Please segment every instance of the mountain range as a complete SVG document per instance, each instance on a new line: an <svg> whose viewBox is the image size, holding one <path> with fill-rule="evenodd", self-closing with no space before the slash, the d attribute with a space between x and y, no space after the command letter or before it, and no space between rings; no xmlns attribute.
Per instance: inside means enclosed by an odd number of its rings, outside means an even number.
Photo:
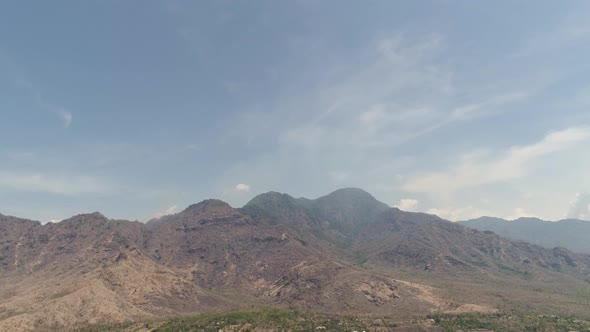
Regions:
<svg viewBox="0 0 590 332"><path fill-rule="evenodd" d="M549 248L559 247L563 247L576 252L590 254L590 242L588 236L590 233L590 222L576 219L567 219L556 221L547 221L536 218L521 218L511 221L499 218L487 217L478 218L459 222L466 226L484 231L492 231L501 236L517 240L521 240Z"/></svg>
<svg viewBox="0 0 590 332"><path fill-rule="evenodd" d="M64 330L105 323L154 320L205 312L280 307L305 311L373 315L406 318L437 312L532 312L574 315L590 318L590 255L578 254L563 248L548 249L537 245L502 237L491 231L481 231L428 214L407 212L387 206L363 190L348 187L316 199L295 198L278 192L262 193L238 210L219 200L206 200L188 207L179 213L145 222L108 219L100 213L78 215L57 223L46 223L0 215L0 331Z"/></svg>

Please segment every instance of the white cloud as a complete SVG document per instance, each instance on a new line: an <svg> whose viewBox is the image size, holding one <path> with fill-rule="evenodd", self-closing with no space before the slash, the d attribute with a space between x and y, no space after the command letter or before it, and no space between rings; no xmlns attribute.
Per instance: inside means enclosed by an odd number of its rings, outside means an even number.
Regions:
<svg viewBox="0 0 590 332"><path fill-rule="evenodd" d="M174 214L177 210L177 205L172 205L166 209L155 214L155 218L160 218L164 216Z"/></svg>
<svg viewBox="0 0 590 332"><path fill-rule="evenodd" d="M96 178L89 176L82 176L78 175L72 176L67 176L38 173L31 173L8 171L4 171L0 170L0 189L7 189L26 192L44 192L56 194L73 195L87 193L102 193L110 191L110 185Z"/></svg>
<svg viewBox="0 0 590 332"><path fill-rule="evenodd" d="M572 218L586 220L590 220L590 193L578 193L573 201L571 202L569 210L567 214L567 218Z"/></svg>
<svg viewBox="0 0 590 332"><path fill-rule="evenodd" d="M574 127L548 134L544 139L534 144L523 146L516 146L512 147L498 158L491 160L482 160L481 154L468 154L463 156L457 166L447 171L429 173L414 176L408 179L403 185L403 189L412 192L421 192L435 194L450 194L462 189L481 185L505 181L526 176L529 163L537 158L568 148L575 143L587 140L590 136L590 127Z"/></svg>
<svg viewBox="0 0 590 332"><path fill-rule="evenodd" d="M69 128L70 124L71 125L73 118L73 116L71 112L64 110L66 109L62 109L58 111L58 113L61 117L63 122L64 128Z"/></svg>
<svg viewBox="0 0 590 332"><path fill-rule="evenodd" d="M246 192L250 191L250 187L249 185L240 183L241 184L237 184L234 189L239 192Z"/></svg>
<svg viewBox="0 0 590 332"><path fill-rule="evenodd" d="M539 218L538 216L525 210L525 209L519 207L513 210L515 211L510 215L504 218L505 219L510 220L514 220L525 217L530 217Z"/></svg>
<svg viewBox="0 0 590 332"><path fill-rule="evenodd" d="M404 211L408 211L412 212L416 211L419 204L419 201L415 199L405 198L400 200L400 201L396 207Z"/></svg>

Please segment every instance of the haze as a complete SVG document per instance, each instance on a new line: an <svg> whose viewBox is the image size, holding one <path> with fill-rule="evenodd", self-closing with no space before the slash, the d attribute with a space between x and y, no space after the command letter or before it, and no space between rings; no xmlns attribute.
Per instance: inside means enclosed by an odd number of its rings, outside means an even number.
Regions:
<svg viewBox="0 0 590 332"><path fill-rule="evenodd" d="M590 219L590 114L589 110L590 4L582 1L559 2L413 2L373 1L369 2L311 1L276 2L104 1L97 2L51 1L36 3L35 8L20 0L0 4L0 212L45 221L59 220L81 212L100 211L109 217L144 220L179 211L192 203L214 196L238 208L257 194L273 190L313 198L343 187L362 187L387 204L406 210L433 213L452 221L485 215L513 219L527 215L553 220L567 217Z"/></svg>

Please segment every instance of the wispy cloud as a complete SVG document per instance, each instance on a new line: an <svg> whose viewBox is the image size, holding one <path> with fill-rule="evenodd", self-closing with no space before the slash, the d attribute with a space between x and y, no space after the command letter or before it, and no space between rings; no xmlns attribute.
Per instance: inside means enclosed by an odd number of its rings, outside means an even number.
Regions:
<svg viewBox="0 0 590 332"><path fill-rule="evenodd" d="M585 220L590 220L590 193L578 193L575 199L571 202L569 212L568 210L567 217L570 218L575 218Z"/></svg>
<svg viewBox="0 0 590 332"><path fill-rule="evenodd" d="M427 124L439 120L444 110L431 107L432 99L447 95L453 89L451 81L452 73L445 68L435 65L434 59L440 54L444 39L438 35L427 37L417 41L412 41L404 37L403 33L394 33L393 36L374 41L364 64L335 81L325 83L313 96L305 97L295 101L289 100L284 109L303 109L308 110L309 117L287 127L280 134L280 143L286 145L301 146L311 149L319 149L346 145L358 148L395 145L406 135ZM430 98L423 98L418 102L407 102L408 95L418 95L426 90L429 94ZM391 136L391 130L395 130L396 134Z"/></svg>
<svg viewBox="0 0 590 332"><path fill-rule="evenodd" d="M156 218L160 218L164 216L173 214L177 211L178 207L176 204L169 207L162 211L157 212L154 216Z"/></svg>
<svg viewBox="0 0 590 332"><path fill-rule="evenodd" d="M305 101L303 105L284 107L288 109L296 108L316 111L312 119L287 127L280 135L280 142L285 145L301 146L313 150L347 145L355 148L396 147L450 125L457 123L500 114L509 109L513 104L527 100L533 94L529 91L500 91L494 94L481 96L466 96L474 101L466 103L457 101L453 92L456 88L453 82L454 71L437 61L438 57L444 49L444 38L437 35L411 42L400 33L396 33L393 37L384 39L378 42L374 55L374 60L355 73L333 84L320 88L318 95L308 99L317 101L313 105Z"/></svg>
<svg viewBox="0 0 590 332"><path fill-rule="evenodd" d="M449 170L416 175L408 179L403 185L403 189L410 192L421 192L435 195L444 194L451 194L462 189L480 185L505 181L526 176L529 163L537 158L565 149L578 142L586 140L590 137L590 127L574 127L550 133L543 139L535 144L524 146L514 146L497 158L483 161L480 154L465 154L458 165Z"/></svg>
<svg viewBox="0 0 590 332"><path fill-rule="evenodd" d="M40 108L54 115L60 119L64 128L69 128L72 123L73 115L71 111L62 106L49 101L43 95L40 88L35 85L26 74L26 70L2 54L0 49L0 70L9 72L8 77L12 76L14 86L27 92L33 100L32 101Z"/></svg>
<svg viewBox="0 0 590 332"><path fill-rule="evenodd" d="M542 171L532 169L533 162L567 167L568 160L541 158L557 152L583 138L561 139L555 135L539 136L536 144L522 143L522 138L554 126L561 128L584 122L563 117L554 122L562 111L569 114L576 112L557 100L565 81L562 68L567 67L579 73L585 52L574 54L560 54L555 58L538 55L535 49L543 45L555 17L547 23L516 26L517 30L492 49L474 40L464 44L464 35L441 26L427 31L438 31L433 34L402 25L381 23L364 31L360 40L347 39L345 52L331 40L320 34L297 33L295 47L280 61L266 63L261 73L272 73L270 81L283 84L264 85L268 98L240 105L239 116L228 119L226 132L221 134L227 147L238 145L249 151L248 156L230 164L218 181L219 191L239 202L246 194L235 189L235 184L244 181L256 183L256 190L285 190L306 196L320 194L336 186L362 186L393 203L403 196L418 200L420 211L432 207L450 219L474 217L493 210L498 216L517 215L516 205L535 212L541 203L511 203L532 187L533 177ZM586 38L585 28L571 24L550 38L552 50L559 50L560 35L566 36L568 48ZM528 49L533 51L527 59L507 56L523 45L523 38L532 40ZM233 95L257 89L239 83L226 85ZM524 122L519 132L502 132L503 128L516 122ZM501 37L505 31L495 28L489 36ZM451 196L459 190L452 203L435 195ZM518 142L519 146L495 148L506 142ZM455 159L453 166L446 166L445 155ZM460 26L480 27L458 19ZM484 152L473 153L474 146L483 146ZM479 202L484 196L493 202L486 205ZM306 61L301 61L301 53L305 53ZM312 188L302 183L316 183Z"/></svg>
<svg viewBox="0 0 590 332"><path fill-rule="evenodd" d="M449 126L467 123L488 117L497 116L514 109L516 104L528 101L533 94L527 90L504 85L480 89L465 81L455 82L456 68L448 65L446 38L440 35L429 35L412 38L402 32L369 41L361 53L342 60L338 65L347 70L334 69L337 74L329 79L319 79L312 89L302 89L276 101L271 110L261 111L259 107L234 121L233 133L243 142L252 142L256 146L265 146L269 140L276 143L271 150L235 165L226 171L221 187L254 174L265 174L255 179L259 188L277 189L281 186L294 186L290 180L299 176L316 176L317 182L326 181L331 185L356 185L385 191L398 198L401 180L395 174L407 174L408 160L414 158L407 153L409 149L424 150L412 143L419 139L430 139L428 135L436 136L438 131ZM330 72L332 64L326 63L322 71ZM313 170L303 170L296 165L304 167L314 166Z"/></svg>
<svg viewBox="0 0 590 332"><path fill-rule="evenodd" d="M479 116L502 112L501 106L522 100L530 96L530 94L526 92L511 92L513 93L500 94L479 102L460 106L461 107L454 108L450 114L448 121L463 120Z"/></svg>
<svg viewBox="0 0 590 332"><path fill-rule="evenodd" d="M198 151L202 149L202 146L198 144L190 143L192 144L187 144L185 147L186 150L193 151Z"/></svg>
<svg viewBox="0 0 590 332"><path fill-rule="evenodd" d="M72 195L91 193L105 193L110 191L110 185L104 181L94 177L81 175L69 176L49 174L45 174L40 172L28 172L0 170L0 189L6 189L25 192L43 192L55 194Z"/></svg>
<svg viewBox="0 0 590 332"><path fill-rule="evenodd" d="M62 109L58 111L58 113L62 118L64 128L69 128L72 122L73 118L72 113L63 109Z"/></svg>
<svg viewBox="0 0 590 332"><path fill-rule="evenodd" d="M39 92L35 92L35 98L36 102L39 107L43 108L59 117L61 120L64 128L69 128L72 122L73 118L73 114L62 106L56 105L52 103L47 102L42 96ZM32 85L30 89L33 89Z"/></svg>
<svg viewBox="0 0 590 332"><path fill-rule="evenodd" d="M246 184L240 183L241 184L237 184L234 189L239 192L246 192L250 191L250 186Z"/></svg>
<svg viewBox="0 0 590 332"><path fill-rule="evenodd" d="M419 201L415 199L405 198L400 200L400 202L395 206L398 208L404 211L416 211L418 207L419 203Z"/></svg>

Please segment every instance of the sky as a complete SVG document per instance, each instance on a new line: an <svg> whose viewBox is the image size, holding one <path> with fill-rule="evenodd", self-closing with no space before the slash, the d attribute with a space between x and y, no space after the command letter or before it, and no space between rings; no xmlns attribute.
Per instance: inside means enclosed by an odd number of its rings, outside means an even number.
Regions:
<svg viewBox="0 0 590 332"><path fill-rule="evenodd" d="M552 220L590 217L590 1L343 1L339 0L167 1L5 1L0 3L0 213L44 221L57 221L80 213L98 211L111 218L146 221L151 218L180 211L190 204L213 197L239 208L257 194L275 190L297 197L316 198L342 187L361 187L383 202L405 210L432 213L454 221L486 215L512 219L528 215Z"/></svg>

